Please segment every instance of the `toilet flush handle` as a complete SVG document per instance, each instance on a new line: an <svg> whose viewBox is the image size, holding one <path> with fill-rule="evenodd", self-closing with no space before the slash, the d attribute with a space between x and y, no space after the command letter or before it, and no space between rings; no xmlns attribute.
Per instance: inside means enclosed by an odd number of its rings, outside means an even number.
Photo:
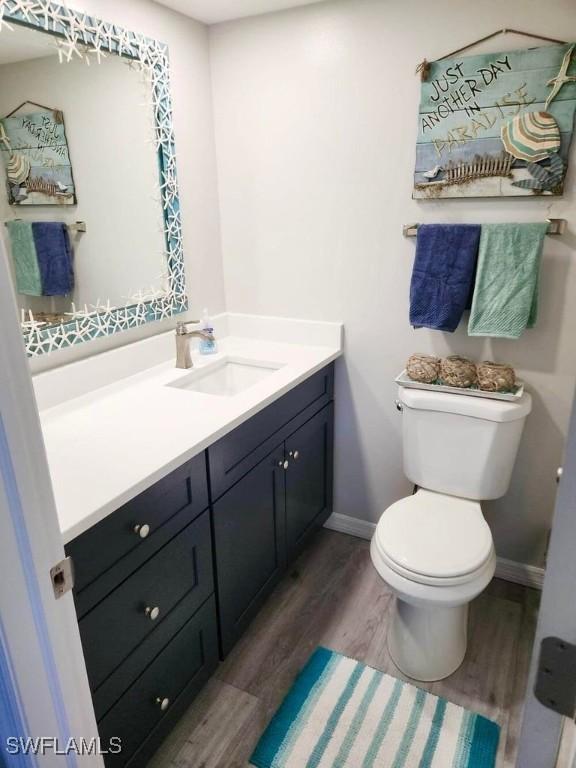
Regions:
<svg viewBox="0 0 576 768"><path fill-rule="evenodd" d="M402 402L398 399L395 400L396 409L400 412L402 412L404 407Z"/></svg>

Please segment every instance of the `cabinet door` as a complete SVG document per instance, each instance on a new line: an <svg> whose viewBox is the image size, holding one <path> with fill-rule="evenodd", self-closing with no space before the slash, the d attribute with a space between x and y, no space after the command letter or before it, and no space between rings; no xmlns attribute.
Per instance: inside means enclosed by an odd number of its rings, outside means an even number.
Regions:
<svg viewBox="0 0 576 768"><path fill-rule="evenodd" d="M258 464L215 503L213 511L215 550L222 649L223 655L227 654L242 633L280 577L285 567L285 539L284 452L282 444Z"/></svg>
<svg viewBox="0 0 576 768"><path fill-rule="evenodd" d="M289 465L285 474L286 484L286 530L288 559L290 560L298 553L312 533L321 527L332 511L333 457L333 404L330 404L289 437L286 442L286 454Z"/></svg>

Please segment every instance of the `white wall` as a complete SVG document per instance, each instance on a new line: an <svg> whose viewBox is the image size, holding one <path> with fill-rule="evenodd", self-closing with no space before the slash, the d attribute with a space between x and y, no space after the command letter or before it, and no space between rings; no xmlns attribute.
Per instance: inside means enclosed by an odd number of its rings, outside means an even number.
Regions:
<svg viewBox="0 0 576 768"><path fill-rule="evenodd" d="M561 458L576 374L576 319L575 210L576 158L573 154L564 200L411 201L419 93L415 67L423 58L433 59L504 26L519 27L570 40L576 38L576 17L572 0L485 0L481 3L470 0L402 0L337 0L290 11L215 26L210 31L224 267L228 312L251 312L346 322L346 361L337 368L336 511L376 522L385 507L411 490L402 473L399 418L394 407L394 378L411 352L463 353L478 359L509 361L518 368L534 397L534 411L527 424L510 493L502 500L485 505L500 556L541 565L555 493L555 472ZM570 233L555 240L548 237L542 272L541 316L537 327L517 342L469 339L463 328L453 335L410 328L408 321L408 294L415 242L402 238L402 224L420 221L477 222L544 219L548 215L570 219ZM532 44L522 38L500 38L490 50Z"/></svg>
<svg viewBox="0 0 576 768"><path fill-rule="evenodd" d="M73 8L160 40L169 46L172 97L187 279L188 294L190 298L190 315L198 317L203 307L207 306L213 314L223 311L225 307L220 240L208 41L208 30L204 25L147 0L74 0L69 4ZM31 361L32 370L36 372L153 334L168 330L176 321L171 320L151 324L139 329L81 345Z"/></svg>

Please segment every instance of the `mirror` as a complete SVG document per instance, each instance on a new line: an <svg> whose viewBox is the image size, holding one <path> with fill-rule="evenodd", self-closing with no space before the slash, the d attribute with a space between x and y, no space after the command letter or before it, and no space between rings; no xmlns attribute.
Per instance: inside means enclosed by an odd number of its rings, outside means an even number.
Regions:
<svg viewBox="0 0 576 768"><path fill-rule="evenodd" d="M28 355L37 355L170 316L187 309L166 48L162 44L55 5L19 0L16 10L0 18L0 172L0 213Z"/></svg>

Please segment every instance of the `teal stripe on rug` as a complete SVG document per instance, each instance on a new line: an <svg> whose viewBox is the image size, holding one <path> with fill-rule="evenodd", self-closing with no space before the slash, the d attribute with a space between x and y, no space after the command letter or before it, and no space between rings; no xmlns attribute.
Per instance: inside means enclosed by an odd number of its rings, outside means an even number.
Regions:
<svg viewBox="0 0 576 768"><path fill-rule="evenodd" d="M471 746L470 749L467 768L491 768L494 764L494 756L497 752L498 747L500 730L497 724L481 716L477 716L475 720Z"/></svg>
<svg viewBox="0 0 576 768"><path fill-rule="evenodd" d="M392 693L384 710L370 744L361 768L373 768L378 753L385 738L395 713L397 705L403 690L403 684L401 680L396 680Z"/></svg>
<svg viewBox="0 0 576 768"><path fill-rule="evenodd" d="M334 762L333 768L344 768L346 762L353 747L369 707L384 677L376 671L373 671L372 677L346 735L342 743L338 754Z"/></svg>
<svg viewBox="0 0 576 768"><path fill-rule="evenodd" d="M412 745L422 712L427 693L419 688L416 694L409 720L391 768L404 768L407 760L408 754Z"/></svg>
<svg viewBox="0 0 576 768"><path fill-rule="evenodd" d="M302 709L306 707L311 691L319 682L333 658L333 652L323 648L318 648L298 677L293 686L267 728L265 735L260 741L249 761L258 768L268 768L275 764L275 758L293 725L297 723Z"/></svg>
<svg viewBox="0 0 576 768"><path fill-rule="evenodd" d="M317 768L332 737L340 719L348 703L354 692L364 668L358 664L353 671L328 720L324 729L311 754L305 768Z"/></svg>
<svg viewBox="0 0 576 768"><path fill-rule="evenodd" d="M282 766L286 764L294 747L301 738L301 733L309 717L309 713L313 712L316 705L325 688L328 684L342 659L338 654L332 653L321 675L314 686L310 690L307 700L300 710L299 714L288 731L274 759L273 766Z"/></svg>
<svg viewBox="0 0 576 768"><path fill-rule="evenodd" d="M430 768L435 755L440 735L445 713L447 701L439 698L436 705L431 727L421 759L418 768Z"/></svg>
<svg viewBox="0 0 576 768"><path fill-rule="evenodd" d="M316 651L300 674L260 740L250 761L257 768L381 768L434 768L443 755L441 768L495 768L500 726L486 718L463 709L416 687L321 647Z"/></svg>
<svg viewBox="0 0 576 768"><path fill-rule="evenodd" d="M453 763L451 768L468 768L468 762L474 726L475 716L473 713L466 711L463 718L458 738L457 746Z"/></svg>

